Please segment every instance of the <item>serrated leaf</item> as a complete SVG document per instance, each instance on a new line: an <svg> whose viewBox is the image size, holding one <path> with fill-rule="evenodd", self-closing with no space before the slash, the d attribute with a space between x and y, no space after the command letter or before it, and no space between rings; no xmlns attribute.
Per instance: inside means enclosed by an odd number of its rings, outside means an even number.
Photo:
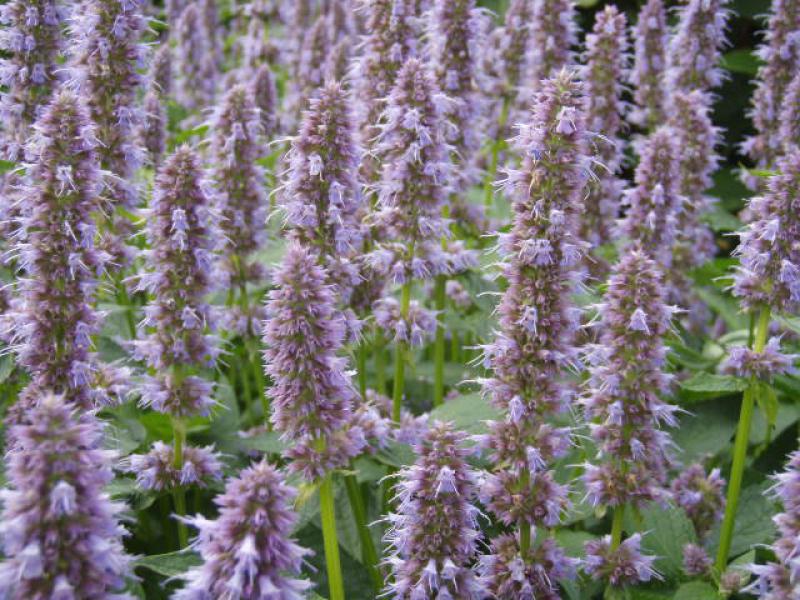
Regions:
<svg viewBox="0 0 800 600"><path fill-rule="evenodd" d="M164 554L141 557L133 562L134 566L148 569L166 577L175 577L184 573L194 566L198 566L202 564L202 559L196 552L188 551L178 551Z"/></svg>
<svg viewBox="0 0 800 600"><path fill-rule="evenodd" d="M682 415L680 419L680 425L673 432L673 439L681 450L680 459L686 464L721 451L727 451L738 422L738 411L731 409L731 398L718 398L707 402L691 406L691 413Z"/></svg>
<svg viewBox="0 0 800 600"><path fill-rule="evenodd" d="M675 593L674 600L717 600L720 598L716 589L707 582L693 581L681 585Z"/></svg>
<svg viewBox="0 0 800 600"><path fill-rule="evenodd" d="M499 418L499 413L479 392L460 396L441 405L430 412L430 419L451 422L457 428L470 433L481 433L486 431L486 421Z"/></svg>
<svg viewBox="0 0 800 600"><path fill-rule="evenodd" d="M698 372L680 384L681 389L689 392L706 395L710 398L736 393L742 392L747 388L749 384L747 380L733 376L704 372Z"/></svg>
<svg viewBox="0 0 800 600"><path fill-rule="evenodd" d="M748 551L758 544L766 543L772 540L775 534L775 527L772 521L773 507L765 495L767 484L750 486L742 490L739 500L739 507L734 525L733 539L729 556L737 556ZM709 535L707 546L710 550L710 555L715 556L719 544L720 526L718 522Z"/></svg>
<svg viewBox="0 0 800 600"><path fill-rule="evenodd" d="M681 575L683 567L683 547L689 543L696 543L697 539L693 524L683 510L671 504L665 507L652 503L641 512L642 522L641 529L647 532L642 538L642 547L657 557L655 565L657 570L667 579L675 580Z"/></svg>

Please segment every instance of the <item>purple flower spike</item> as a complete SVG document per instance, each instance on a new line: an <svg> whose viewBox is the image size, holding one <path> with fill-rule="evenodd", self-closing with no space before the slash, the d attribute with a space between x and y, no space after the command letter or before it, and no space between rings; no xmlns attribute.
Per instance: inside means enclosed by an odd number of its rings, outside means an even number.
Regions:
<svg viewBox="0 0 800 600"><path fill-rule="evenodd" d="M623 184L618 177L624 155L625 144L621 137L623 129L622 115L625 109L622 97L629 61L626 18L615 6L608 6L597 14L593 30L586 38L586 63L582 70L582 77L586 83L586 125L589 131L597 136L598 159L603 166L598 171L598 179L591 183L582 213L580 236L594 247L610 242L613 225L618 213Z"/></svg>
<svg viewBox="0 0 800 600"><path fill-rule="evenodd" d="M636 107L630 115L630 120L634 123L652 128L663 121L664 115L665 87L664 82L667 65L667 50L669 37L666 11L663 0L649 0L641 9L633 32L634 40L634 65L629 77L634 89L634 98Z"/></svg>
<svg viewBox="0 0 800 600"><path fill-rule="evenodd" d="M114 479L110 463L113 457L103 446L101 427L93 415L84 412L80 418L63 398L46 393L30 411L29 424L13 426L9 434L14 441L6 457L6 471L9 487L2 490L3 560L0 564L0 595L10 600L80 598L111 598L124 587L125 578L132 575L129 556L124 551L121 538L127 534L118 521L124 506L110 501L104 489Z"/></svg>
<svg viewBox="0 0 800 600"><path fill-rule="evenodd" d="M720 475L720 469L713 469L708 475L700 464L692 464L681 473L671 484L671 490L673 499L677 505L683 508L694 524L696 531L701 538L707 534L716 522L722 518L725 503L724 492L725 481Z"/></svg>
<svg viewBox="0 0 800 600"><path fill-rule="evenodd" d="M336 296L328 280L328 276L315 254L301 244L291 243L280 267L275 274L275 288L269 294L263 331L265 372L274 381L268 393L272 403L272 423L293 445L287 454L295 460L291 469L304 472L309 480L326 470L344 465L366 445L363 433L353 428L349 435L337 436L352 419L354 405L359 398L345 370L345 361L337 355L344 341L345 323L336 306ZM324 440L324 450L317 444Z"/></svg>
<svg viewBox="0 0 800 600"><path fill-rule="evenodd" d="M620 223L621 233L627 237L630 243L635 245L663 267L667 268L671 265L673 245L677 234L677 226L684 202L679 189L680 182L679 157L681 156L677 141L677 132L669 126L661 126L649 136L639 141L637 149L640 159L634 175L634 187L625 191L623 202L627 209L624 219Z"/></svg>
<svg viewBox="0 0 800 600"><path fill-rule="evenodd" d="M139 133L142 145L146 151L150 163L154 166L159 165L166 150L167 126L167 116L164 98L160 92L151 87L148 91L143 101L143 120Z"/></svg>
<svg viewBox="0 0 800 600"><path fill-rule="evenodd" d="M146 251L146 261L150 269L139 277L138 289L153 294L152 300L144 309L145 317L142 322L145 338L135 342L136 356L154 370L156 374L145 376L140 402L158 411L181 417L208 414L213 404L213 383L200 377L202 369L214 366L220 350L216 338L210 332L214 326L210 308L205 299L211 288L213 253L218 246L216 231L211 224L217 219L209 207L209 200L201 180L202 172L197 155L188 146L182 146L166 159L155 179L153 197L149 208L144 215L150 249Z"/></svg>
<svg viewBox="0 0 800 600"><path fill-rule="evenodd" d="M191 3L183 11L176 25L177 57L176 73L180 83L177 98L183 105L192 110L204 109L212 104L215 93L218 73L210 48L210 43L205 34L206 30L203 23L203 19L198 3Z"/></svg>
<svg viewBox="0 0 800 600"><path fill-rule="evenodd" d="M296 494L294 489L286 485L280 473L266 462L262 461L242 470L238 477L232 478L226 483L225 492L214 499L219 508L219 516L213 521L199 515L184 520L198 529L199 535L191 545L202 556L203 564L190 570L180 577L188 583L174 595L176 600L213 600L217 598L246 599L271 598L285 600L301 600L312 585L309 581L294 578L301 572L305 556L312 553L289 538L297 518L290 508Z"/></svg>
<svg viewBox="0 0 800 600"><path fill-rule="evenodd" d="M422 62L411 58L401 69L394 88L388 99L385 113L386 121L377 144L377 152L383 159L383 169L378 191L378 209L373 216L376 226L387 232L368 259L374 270L383 275L387 275L397 283L415 280L425 280L450 271L449 256L442 250L441 239L448 234L447 224L441 215L449 190L450 165L448 161L448 147L445 143L442 113L436 100L438 91L430 74Z"/></svg>
<svg viewBox="0 0 800 600"><path fill-rule="evenodd" d="M643 253L634 249L628 251L615 267L600 309L600 336L598 345L588 348L590 366L589 391L582 401L592 437L599 448L596 462L586 466L584 478L588 499L593 506L623 506L630 503L641 505L650 500L663 498L666 493L663 486L667 468L671 463L671 437L661 428L676 425L675 408L661 400L670 389L671 377L664 372L666 349L664 343L674 309L665 305L662 278L656 264Z"/></svg>
<svg viewBox="0 0 800 600"><path fill-rule="evenodd" d="M662 577L652 568L655 557L642 554L640 548L641 534L636 533L624 541L615 550L611 550L611 536L605 536L598 540L593 540L585 543L586 558L583 564L583 569L586 574L599 579L608 581L612 586L620 586L647 582Z"/></svg>
<svg viewBox="0 0 800 600"><path fill-rule="evenodd" d="M333 46L331 35L330 20L327 14L321 14L316 20L311 28L304 34L296 70L294 74L290 96L287 101L291 113L298 115L303 111L310 100L318 95L318 91L326 82L325 78L326 72L325 66Z"/></svg>
<svg viewBox="0 0 800 600"><path fill-rule="evenodd" d="M394 554L387 561L392 567L394 578L386 593L394 598L407 600L443 598L478 599L485 597L484 589L470 566L477 554L476 543L480 536L477 520L479 512L474 504L476 492L475 478L466 461L469 451L464 448L465 434L454 430L449 424L437 423L424 435L417 448L418 458L414 465L401 470L396 488L397 512L386 517L390 525L386 538Z"/></svg>
<svg viewBox="0 0 800 600"><path fill-rule="evenodd" d="M503 26L497 29L491 40L487 45L488 49L496 48L495 60L499 63L493 66L499 70L498 75L502 82L501 86L504 94L512 97L516 95L523 76L530 63L533 45L530 41L533 4L533 0L512 0L509 5L505 14Z"/></svg>
<svg viewBox="0 0 800 600"><path fill-rule="evenodd" d="M757 134L745 142L744 149L759 167L766 168L773 166L787 140L780 132L780 115L787 89L797 70L796 66L800 53L800 5L793 0L773 0L764 42L757 50L758 57L763 61L756 76L756 87L751 100L751 117Z"/></svg>
<svg viewBox="0 0 800 600"><path fill-rule="evenodd" d="M151 88L156 90L165 98L170 96L172 91L173 70L172 63L172 50L169 44L162 44L153 56L150 66L148 77Z"/></svg>
<svg viewBox="0 0 800 600"><path fill-rule="evenodd" d="M774 477L776 483L772 490L776 499L782 504L784 510L772 518L778 530L778 538L772 545L777 561L762 565L751 565L750 569L757 578L748 590L764 600L791 600L797 597L800 592L800 563L797 558L800 554L800 450L791 453L785 470Z"/></svg>
<svg viewBox="0 0 800 600"><path fill-rule="evenodd" d="M683 547L683 567L686 574L691 577L704 577L710 575L711 572L712 562L705 549L695 544L689 543Z"/></svg>
<svg viewBox="0 0 800 600"><path fill-rule="evenodd" d="M329 83L320 90L318 96L310 101L309 110L304 114L299 133L293 140L288 156L289 165L284 189L280 199L290 237L315 248L343 303L347 303L353 287L358 281L358 272L352 261L353 254L360 246L362 237L358 215L362 202L360 186L357 178L360 149L355 143L349 96L339 83Z"/></svg>
<svg viewBox="0 0 800 600"><path fill-rule="evenodd" d="M96 370L92 353L92 337L99 327L99 316L92 306L98 278L102 274L107 257L94 247L95 229L92 213L97 209L99 174L95 149L97 144L86 108L72 91L62 90L52 101L35 125L25 153L32 162L27 167L26 183L21 190L21 222L20 237L16 247L20 269L28 275L20 281L19 292L4 320L4 336L16 346L19 362L31 375L32 401L46 389L62 395L66 402L86 408L92 407L91 389Z"/></svg>
<svg viewBox="0 0 800 600"><path fill-rule="evenodd" d="M793 365L800 355L794 354L785 354L781 352L780 343L780 338L772 336L761 353L743 346L736 346L729 349L729 356L723 366L723 371L740 377L770 380L777 375L792 374L796 371Z"/></svg>
<svg viewBox="0 0 800 600"><path fill-rule="evenodd" d="M219 480L222 475L222 465L220 461L220 455L214 451L213 447L183 447L182 466L178 469L175 465L174 448L158 440L147 454L139 455L130 455L125 461L126 469L135 475L137 483L143 490L168 491L181 486L194 486L205 487L209 480Z"/></svg>
<svg viewBox="0 0 800 600"><path fill-rule="evenodd" d="M575 55L573 49L577 44L577 13L575 0L532 0L531 28L529 41L531 45L529 71L525 76L528 87L524 99L534 96L541 88L543 80L555 76L562 68L571 66L575 61Z"/></svg>
<svg viewBox="0 0 800 600"><path fill-rule="evenodd" d="M270 141L277 135L279 128L278 113L279 109L278 104L279 100L274 76L271 69L268 65L261 65L256 71L252 78L252 92L255 104L259 112L259 117L261 128L261 134L264 140Z"/></svg>
<svg viewBox="0 0 800 600"><path fill-rule="evenodd" d="M47 104L58 83L57 62L62 48L61 29L64 20L63 7L54 0L13 0L0 6L0 21L5 26L0 44L5 56L0 61L0 83L5 87L0 99L0 113L3 119L3 158L15 162L23 159L23 151L31 126L36 119L41 108Z"/></svg>
<svg viewBox="0 0 800 600"><path fill-rule="evenodd" d="M800 302L800 148L794 147L777 164L779 174L770 178L763 195L751 198L748 205L752 220L740 234L740 243L736 250L741 264L735 276L733 291L741 300L746 309L755 310L760 306L767 306L778 312L791 312Z"/></svg>
<svg viewBox="0 0 800 600"><path fill-rule="evenodd" d="M730 0L689 0L678 9L678 22L676 30L670 39L667 54L669 61L666 76L666 84L668 93L698 89L706 92L719 86L724 78L724 72L719 65L722 48L726 45L725 32L727 21L730 12L726 7Z"/></svg>
<svg viewBox="0 0 800 600"><path fill-rule="evenodd" d="M798 71L786 88L779 119L779 138L784 150L789 150L793 147L800 146L800 71Z"/></svg>

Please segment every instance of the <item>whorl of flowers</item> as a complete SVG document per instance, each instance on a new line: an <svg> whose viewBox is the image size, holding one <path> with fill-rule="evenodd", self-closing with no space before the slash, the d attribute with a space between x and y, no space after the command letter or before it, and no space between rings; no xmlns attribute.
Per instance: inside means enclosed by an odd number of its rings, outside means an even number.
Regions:
<svg viewBox="0 0 800 600"><path fill-rule="evenodd" d="M680 193L680 151L677 132L666 124L638 142L637 149L640 159L634 174L634 186L625 191L622 202L626 207L625 216L619 224L621 233L626 236L631 244L635 244L664 268L669 267L672 260L672 248L676 238L679 216L684 206L684 200Z"/></svg>
<svg viewBox="0 0 800 600"><path fill-rule="evenodd" d="M205 486L209 480L217 480L221 478L222 468L220 457L212 447L195 447L187 446L182 449L182 465L176 467L174 448L161 441L156 441L148 453L141 455L130 455L125 461L126 470L134 474L139 488L157 491L172 490L180 486Z"/></svg>
<svg viewBox="0 0 800 600"><path fill-rule="evenodd" d="M418 302L413 300L410 302L407 317L402 319L400 303L394 297L384 297L375 302L373 309L374 318L377 325L391 340L407 342L413 346L421 346L434 334L436 327L436 319L434 314Z"/></svg>
<svg viewBox="0 0 800 600"><path fill-rule="evenodd" d="M301 571L305 556L311 553L290 538L296 519L291 506L297 492L286 484L278 470L263 460L242 470L238 477L233 477L226 483L225 492L214 499L219 509L219 516L211 521L199 515L184 520L198 529L198 536L191 546L202 556L203 564L192 568L180 577L186 581L186 586L175 594L176 600L212 600L218 598L241 600L264 598L279 598L283 600L302 600L311 586L310 582L295 578Z"/></svg>
<svg viewBox="0 0 800 600"><path fill-rule="evenodd" d="M786 88L779 116L779 127L778 136L782 145L784 150L796 146L800 146L800 70L798 70Z"/></svg>
<svg viewBox="0 0 800 600"><path fill-rule="evenodd" d="M725 44L725 31L729 12L726 7L730 0L689 0L678 9L678 23L675 31L671 37L667 51L668 63L666 75L666 83L668 92L699 90L708 91L719 86L724 79L724 72L719 66L721 51Z"/></svg>
<svg viewBox="0 0 800 600"><path fill-rule="evenodd" d="M139 133L142 145L146 151L150 164L155 166L159 164L166 150L167 136L167 115L163 94L152 85L144 98L142 108L143 115L141 127Z"/></svg>
<svg viewBox="0 0 800 600"><path fill-rule="evenodd" d="M610 5L597 14L593 30L586 38L586 56L582 74L586 89L586 125L588 130L597 136L597 158L602 165L598 170L598 179L590 184L581 219L581 238L595 246L610 242L611 229L618 212L623 183L617 177L624 155L624 143L621 137L623 126L622 115L625 109L622 97L629 62L626 17L616 7Z"/></svg>
<svg viewBox="0 0 800 600"><path fill-rule="evenodd" d="M685 511L692 521L698 536L703 537L708 533L715 523L722 518L725 500L724 495L725 480L721 477L719 469L715 468L707 474L701 464L695 463L684 469L673 481L671 485L671 492L675 503Z"/></svg>
<svg viewBox="0 0 800 600"><path fill-rule="evenodd" d="M203 18L197 3L191 3L183 11L176 25L176 55L178 59L176 67L176 73L179 83L177 98L183 105L192 110L203 109L209 106L213 101L216 89L217 71L210 49L210 43L205 34L206 29L203 24Z"/></svg>
<svg viewBox="0 0 800 600"><path fill-rule="evenodd" d="M453 102L444 113L449 123L446 139L452 145L459 168L455 171L456 181L461 186L468 186L476 181L479 175L473 164L481 142L475 122L482 116L481 98L476 83L478 61L482 48L480 25L480 14L475 6L475 0L437 0L430 15L431 22L429 40L430 62L440 90Z"/></svg>
<svg viewBox="0 0 800 600"><path fill-rule="evenodd" d="M310 102L308 110L304 114L299 133L293 140L288 156L289 167L286 176L286 181L280 200L291 237L315 248L331 280L336 283L342 302L347 303L352 289L358 280L358 271L351 261L352 253L361 246L361 232L358 214L362 202L360 186L357 178L360 150L355 142L349 96L339 83L332 82L325 85Z"/></svg>
<svg viewBox="0 0 800 600"><path fill-rule="evenodd" d="M777 560L764 565L751 565L751 570L757 577L756 582L750 587L750 591L757 594L763 600L790 600L800 595L800 536L800 450L791 453L785 470L775 477L774 496L782 503L784 511L772 518L778 530L778 539L773 543L772 548Z"/></svg>
<svg viewBox="0 0 800 600"><path fill-rule="evenodd" d="M661 499L667 494L662 485L671 459L672 441L662 426L676 426L675 407L662 401L670 389L671 376L664 372L666 356L664 341L674 309L665 305L662 277L655 262L636 248L627 251L614 268L600 310L599 343L589 348L590 375L587 394L582 401L592 437L599 450L594 462L587 465L583 476L589 502L596 507L616 507L630 504L641 505L650 500Z"/></svg>
<svg viewBox="0 0 800 600"><path fill-rule="evenodd" d="M800 148L794 146L777 164L778 174L769 179L763 195L751 198L748 207L752 216L750 223L740 234L740 243L736 250L741 265L735 275L733 291L741 300L746 309L754 310L761 306L767 306L779 312L790 311L800 303Z"/></svg>
<svg viewBox="0 0 800 600"><path fill-rule="evenodd" d="M294 459L291 469L303 472L308 479L315 479L331 469L344 465L364 447L365 439L355 429L346 436L337 435L352 418L354 402L359 398L346 372L346 361L337 355L343 343L346 323L336 307L337 298L328 276L314 252L303 245L291 242L281 265L274 275L275 288L269 292L263 329L265 371L273 382L267 393L271 400L274 427L293 443L287 454Z"/></svg>
<svg viewBox="0 0 800 600"><path fill-rule="evenodd" d="M663 0L649 0L640 10L638 19L633 31L634 43L634 63L629 77L634 89L635 110L631 114L631 121L643 126L653 126L663 121L666 95L665 82L665 74L667 66L667 50L669 39L666 11Z"/></svg>
<svg viewBox="0 0 800 600"><path fill-rule="evenodd" d="M661 577L653 568L655 557L641 554L641 533L636 533L622 542L616 549L612 549L611 542L611 536L605 536L600 539L588 541L585 545L586 557L583 562L583 571L588 575L596 579L607 581L613 586L617 587L631 584L644 583Z"/></svg>
<svg viewBox="0 0 800 600"><path fill-rule="evenodd" d="M394 579L386 591L394 598L401 599L456 598L477 600L484 597L484 591L470 565L475 559L477 552L476 542L481 535L477 523L478 510L474 504L476 494L475 477L466 461L468 451L464 448L465 434L454 430L449 424L435 423L423 437L417 448L418 458L414 465L401 470L396 488L397 511L386 518L391 525L386 537L394 554L388 561L394 574Z"/></svg>
<svg viewBox="0 0 800 600"><path fill-rule="evenodd" d="M266 236L265 225L267 209L262 170L254 161L264 153L260 143L260 119L251 91L244 85L236 85L226 95L213 117L213 135L214 163L211 176L216 189L215 201L220 220L220 228L224 238L221 261L222 274L226 277L229 288L242 289L249 283L263 279L263 269L252 255L262 247Z"/></svg>
<svg viewBox="0 0 800 600"><path fill-rule="evenodd" d="M23 159L23 150L32 123L37 119L40 108L47 104L58 83L57 61L61 51L61 28L64 17L63 8L54 0L13 0L0 6L0 21L4 26L0 38L0 48L4 53L4 58L0 59L0 83L5 87L0 99L0 113L3 117L4 159L12 161Z"/></svg>
<svg viewBox="0 0 800 600"><path fill-rule="evenodd" d="M20 267L27 275L20 283L20 301L13 304L5 326L18 351L18 360L32 376L32 390L48 390L63 395L66 401L88 408L93 404L89 389L93 376L91 337L99 327L99 316L92 307L94 293L107 257L94 247L95 229L92 213L97 207L99 176L96 151L97 142L86 108L72 91L63 90L57 94L36 123L26 151L29 161L26 182L19 197L23 201L20 237L16 250Z"/></svg>
<svg viewBox="0 0 800 600"><path fill-rule="evenodd" d="M0 492L3 502L2 520L3 526L2 542L4 559L0 564L0 595L11 600L24 600L36 598L111 598L124 587L126 577L132 574L130 559L124 551L121 539L126 533L119 523L119 514L124 507L110 501L104 489L113 479L111 465L112 455L103 448L102 431L95 417L87 413L78 418L73 408L60 397L47 392L32 409L28 424L12 426L10 438L14 440L6 459L6 471L9 487Z"/></svg>
<svg viewBox="0 0 800 600"><path fill-rule="evenodd" d="M530 71L524 76L531 95L537 93L541 88L541 81L554 76L563 68L574 63L574 47L577 43L577 28L576 21L577 13L575 0L533 0L529 42L533 48L529 65Z"/></svg>
<svg viewBox="0 0 800 600"><path fill-rule="evenodd" d="M744 149L760 167L770 167L781 152L786 139L781 133L779 120L787 88L797 71L797 62L800 55L800 5L794 0L773 0L772 7L763 45L758 48L757 55L764 62L758 69L756 80L756 87L751 100L751 117L757 134L745 142Z"/></svg>
<svg viewBox="0 0 800 600"><path fill-rule="evenodd" d="M776 375L789 374L795 373L794 363L799 355L781 353L780 337L771 337L762 351L758 352L744 346L736 346L729 348L729 355L722 367L723 372L746 378L752 378L770 380Z"/></svg>
<svg viewBox="0 0 800 600"><path fill-rule="evenodd" d="M144 337L135 343L136 355L158 374L146 375L141 394L141 403L158 411L181 417L208 414L214 402L212 398L213 383L200 376L200 369L214 367L219 350L217 340L209 331L213 326L211 311L205 297L211 289L213 253L218 244L209 198L202 183L202 170L196 153L186 145L167 158L155 178L153 195L149 209L145 212L147 237L150 249L146 251L146 263L150 269L139 278L138 289L152 294L142 322Z"/></svg>
<svg viewBox="0 0 800 600"><path fill-rule="evenodd" d="M259 113L262 139L269 141L273 139L278 132L279 127L278 110L278 94L274 76L269 65L264 64L258 67L252 78L252 92L254 101Z"/></svg>
<svg viewBox="0 0 800 600"><path fill-rule="evenodd" d="M711 573L712 561L705 549L701 546L691 543L686 543L683 548L683 570L689 577L706 576Z"/></svg>

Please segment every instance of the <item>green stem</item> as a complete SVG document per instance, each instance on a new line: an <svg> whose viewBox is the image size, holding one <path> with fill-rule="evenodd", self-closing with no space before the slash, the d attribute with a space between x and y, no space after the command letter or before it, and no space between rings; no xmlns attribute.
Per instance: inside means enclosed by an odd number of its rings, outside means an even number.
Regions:
<svg viewBox="0 0 800 600"><path fill-rule="evenodd" d="M383 578L378 568L378 555L367 524L367 518L363 496L355 475L349 473L345 478L345 483L354 518L356 522L359 537L361 542L362 554L362 559L370 577L375 591L379 592L383 586Z"/></svg>
<svg viewBox="0 0 800 600"><path fill-rule="evenodd" d="M623 521L625 509L625 505L622 504L614 508L611 533L611 551L617 550L622 540L623 526Z"/></svg>
<svg viewBox="0 0 800 600"><path fill-rule="evenodd" d="M401 410L404 388L405 366L405 361L408 346L407 342L400 340L396 344L394 377L393 386L393 409L392 413L393 419L396 423L400 423ZM408 316L409 312L411 293L411 282L407 281L402 287L400 314L401 319L406 320Z"/></svg>
<svg viewBox="0 0 800 600"><path fill-rule="evenodd" d="M438 406L443 403L444 393L444 373L445 351L445 334L443 322L446 298L446 277L443 275L436 276L434 293L435 303L435 308L437 311L437 326L435 334L434 349L434 398L433 402L434 406Z"/></svg>
<svg viewBox="0 0 800 600"><path fill-rule="evenodd" d="M320 498L320 506L324 548L329 587L330 600L344 600L344 590L335 517L333 483L332 474L328 473L321 481L319 490Z"/></svg>
<svg viewBox="0 0 800 600"><path fill-rule="evenodd" d="M492 142L492 151L490 165L484 181L484 204L487 209L491 207L493 202L494 184L498 168L499 156L500 151L504 145L504 132L510 109L510 99L507 95L503 101L501 112L498 122L499 139Z"/></svg>
<svg viewBox="0 0 800 600"><path fill-rule="evenodd" d="M520 551L522 558L526 557L530 550L531 544L531 527L527 520L521 518L519 522L520 534ZM524 495L527 495L530 484L530 470L526 467L521 470L519 480Z"/></svg>
<svg viewBox="0 0 800 600"><path fill-rule="evenodd" d="M366 343L362 341L357 350L357 365L359 389L362 399L366 401L367 387L367 376L366 372L367 352Z"/></svg>
<svg viewBox="0 0 800 600"><path fill-rule="evenodd" d="M379 394L386 394L386 376L385 353L385 341L382 333L376 329L374 357L375 359L376 381L376 387Z"/></svg>
<svg viewBox="0 0 800 600"><path fill-rule="evenodd" d="M751 424L758 392L758 382L754 377L744 392L734 446L733 458L727 494L725 513L721 528L720 541L716 561L716 568L719 574L725 571L733 538L734 528L747 454ZM770 320L770 309L766 307L761 310L756 327L754 346L755 352L763 352L767 339Z"/></svg>
<svg viewBox="0 0 800 600"><path fill-rule="evenodd" d="M172 421L174 440L174 446L173 467L176 471L180 471L183 466L183 451L186 440L186 430L183 421L179 418L173 417ZM176 515L183 518L186 514L186 504L185 491L182 486L178 486L173 492L173 497ZM179 549L185 548L188 544L188 531L185 523L180 518L177 522L178 541Z"/></svg>

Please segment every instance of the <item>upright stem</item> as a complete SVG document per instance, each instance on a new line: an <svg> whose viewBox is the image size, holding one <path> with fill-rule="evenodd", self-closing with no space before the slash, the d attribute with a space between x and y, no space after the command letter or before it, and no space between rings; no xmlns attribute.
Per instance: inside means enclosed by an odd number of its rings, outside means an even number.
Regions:
<svg viewBox="0 0 800 600"><path fill-rule="evenodd" d="M720 574L725 571L732 542L736 516L749 443L749 436L754 409L758 393L758 382L754 377L744 393L734 447L733 459L727 495L725 513L721 528L720 541L716 561L716 569ZM761 310L756 327L754 343L754 350L759 353L763 351L766 344L770 319L770 310L768 306Z"/></svg>
<svg viewBox="0 0 800 600"><path fill-rule="evenodd" d="M330 600L345 600L344 591L335 518L334 497L332 474L328 473L322 480L319 488L320 498L320 506L324 548L329 587Z"/></svg>
<svg viewBox="0 0 800 600"><path fill-rule="evenodd" d="M375 340L375 348L374 352L376 376L376 387L379 394L386 394L386 376L385 353L385 340L382 333L379 329L376 329Z"/></svg>
<svg viewBox="0 0 800 600"><path fill-rule="evenodd" d="M366 367L367 357L367 352L366 343L362 341L357 348L357 365L359 389L362 399L366 401L367 385Z"/></svg>
<svg viewBox="0 0 800 600"><path fill-rule="evenodd" d="M510 98L507 94L504 98L498 122L498 131L499 139L492 142L492 151L489 169L488 168L484 184L484 204L486 208L492 207L493 191L493 187L497 171L500 151L504 144L503 136L510 109Z"/></svg>
<svg viewBox="0 0 800 600"><path fill-rule="evenodd" d="M437 325L435 334L434 349L434 398L433 403L435 407L443 404L444 392L445 334L443 323L446 300L446 277L443 275L436 276L434 294L435 308L437 312Z"/></svg>
<svg viewBox="0 0 800 600"><path fill-rule="evenodd" d="M531 546L531 527L527 520L521 518L519 522L520 534L520 552L523 558L527 556ZM520 483L524 494L528 493L530 486L530 470L525 466L520 473Z"/></svg>
<svg viewBox="0 0 800 600"><path fill-rule="evenodd" d="M180 471L183 466L183 449L185 445L186 437L186 430L183 421L177 417L173 417L172 421L174 440L174 447L173 466L176 471ZM176 515L183 518L186 514L186 506L185 491L183 487L179 486L173 492L173 497ZM185 548L188 544L188 531L185 523L180 518L177 522L178 539L179 549Z"/></svg>
<svg viewBox="0 0 800 600"><path fill-rule="evenodd" d="M405 366L405 361L408 348L408 342L399 339L396 345L394 378L393 385L393 408L392 415L395 422L400 423L401 410L404 388ZM410 280L403 284L402 289L400 313L400 318L406 320L408 316L409 312L411 293L411 282Z"/></svg>
<svg viewBox="0 0 800 600"><path fill-rule="evenodd" d="M383 587L383 578L378 568L378 555L367 524L367 518L364 500L355 475L348 473L345 477L345 483L353 514L357 527L362 549L362 559L370 577L375 591L379 592Z"/></svg>
<svg viewBox="0 0 800 600"><path fill-rule="evenodd" d="M611 550L613 551L617 549L621 543L622 539L623 521L625 509L625 505L621 504L614 509L611 534Z"/></svg>

